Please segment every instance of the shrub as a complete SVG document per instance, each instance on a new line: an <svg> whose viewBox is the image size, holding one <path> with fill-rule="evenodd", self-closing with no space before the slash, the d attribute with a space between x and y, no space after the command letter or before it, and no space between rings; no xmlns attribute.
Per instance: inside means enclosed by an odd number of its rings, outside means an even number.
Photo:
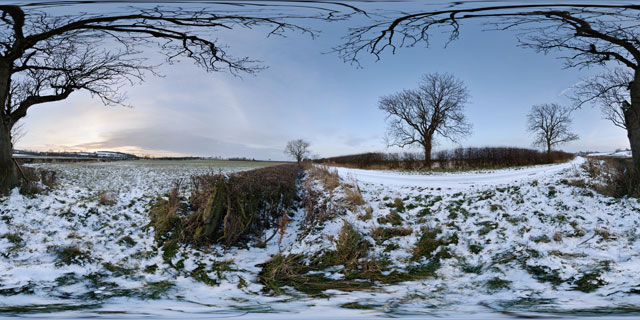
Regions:
<svg viewBox="0 0 640 320"><path fill-rule="evenodd" d="M185 204L181 204L179 199L180 181L176 184L168 198L158 200L151 209L152 224L155 228L157 240L163 243L170 238L183 243L202 245L213 243L222 243L226 245L235 245L247 235L261 235L264 230L277 225L279 220L292 208L297 197L298 165L287 164L225 175L221 174L212 174L191 177L191 197Z"/></svg>
<svg viewBox="0 0 640 320"><path fill-rule="evenodd" d="M432 163L434 168L447 169L459 169L492 168L531 165L566 161L574 158L573 154L560 151L553 151L550 156L545 152L541 152L537 150L512 147L486 147L482 148L458 148L451 150L445 150L437 152L432 155ZM412 153L365 153L359 154L327 158L317 160L317 162L350 167L374 169L418 169L423 168L423 155Z"/></svg>

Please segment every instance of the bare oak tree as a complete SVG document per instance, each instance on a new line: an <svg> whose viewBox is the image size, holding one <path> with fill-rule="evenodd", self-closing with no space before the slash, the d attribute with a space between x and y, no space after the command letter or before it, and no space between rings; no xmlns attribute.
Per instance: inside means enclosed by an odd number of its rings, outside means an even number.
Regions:
<svg viewBox="0 0 640 320"><path fill-rule="evenodd" d="M571 115L572 109L554 103L550 104L533 105L527 117L528 129L535 136L534 145L541 146L545 148L548 156L550 156L553 147L557 145L573 141L578 139L578 135L571 133L570 126L572 122Z"/></svg>
<svg viewBox="0 0 640 320"><path fill-rule="evenodd" d="M488 29L499 30L517 30L521 46L545 53L557 50L568 54L563 57L567 67L588 67L615 64L629 72L632 80L627 83L629 102L620 111L619 119L623 119L631 147L636 175L640 175L640 40L640 25L638 19L640 12L640 4L616 4L608 2L585 2L579 3L537 3L505 5L480 5L470 2L453 2L448 6L433 10L393 15L381 15L371 24L352 29L344 44L336 48L345 60L357 62L359 53L368 52L380 58L383 51L388 50L394 51L401 46L413 46L420 43L429 44L431 32L438 28L448 28L450 32L449 41L456 40L460 33L462 22L470 20L482 20L488 25ZM599 90L586 92L580 99L587 100L600 94Z"/></svg>
<svg viewBox="0 0 640 320"><path fill-rule="evenodd" d="M192 10L174 7L158 7L151 9L128 9L130 13L120 14L79 14L58 16L36 9L11 5L0 5L0 194L19 184L16 166L12 162L11 131L18 121L26 116L31 107L44 103L63 100L75 92L83 90L102 100L105 105L122 104L126 101L122 88L140 81L149 72L154 73L155 65L149 64L142 50L154 49L164 55L170 64L183 58L189 59L208 72L227 70L232 73L255 73L263 68L255 61L245 57L236 58L227 53L228 48L216 40L215 31L223 29L266 27L270 30L269 35L279 34L286 30L295 30L310 34L307 29L289 23L286 16L243 15L241 11L234 13L228 10L217 13L210 10ZM253 5L236 2L227 6L240 7Z"/></svg>
<svg viewBox="0 0 640 320"><path fill-rule="evenodd" d="M630 86L633 82L633 72L627 68L616 68L596 75L583 81L576 85L572 99L577 107L581 107L583 104L590 103L595 105L599 105L605 119L610 120L614 125L627 130L627 125L625 115L631 105Z"/></svg>
<svg viewBox="0 0 640 320"><path fill-rule="evenodd" d="M302 139L295 139L297 140L292 140L287 143L284 153L296 159L299 166L301 163L309 153L309 149L310 144L306 141Z"/></svg>
<svg viewBox="0 0 640 320"><path fill-rule="evenodd" d="M455 142L460 138L470 134L471 126L467 121L463 112L469 96L468 90L462 81L447 73L443 74L435 73L424 75L418 89L406 90L387 96L382 97L379 102L378 108L387 114L388 127L387 134L387 144L402 147L417 144L423 147L424 153L424 166L431 168L431 154L434 137L438 135Z"/></svg>

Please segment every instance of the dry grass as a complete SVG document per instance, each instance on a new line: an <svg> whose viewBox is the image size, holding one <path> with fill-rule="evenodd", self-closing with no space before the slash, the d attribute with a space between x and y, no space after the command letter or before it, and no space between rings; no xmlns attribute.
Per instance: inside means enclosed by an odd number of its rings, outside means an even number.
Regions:
<svg viewBox="0 0 640 320"><path fill-rule="evenodd" d="M327 190L333 190L340 185L340 181L339 176L336 169L332 170L327 166L322 166L318 165L316 166L312 166L309 170L312 179L319 180Z"/></svg>
<svg viewBox="0 0 640 320"><path fill-rule="evenodd" d="M633 167L631 159L617 158L598 158L590 157L579 167L587 174L588 180L582 180L582 179L566 181L567 185L583 188L587 187L603 195L614 197L622 197L626 196L635 197L640 197L640 178L633 171Z"/></svg>
<svg viewBox="0 0 640 320"><path fill-rule="evenodd" d="M302 186L302 196L301 194L303 208L305 215L303 224L305 231L309 231L316 227L333 218L337 215L337 211L336 204L332 198L333 194L329 193L325 198L321 192L315 191L310 180L306 180Z"/></svg>
<svg viewBox="0 0 640 320"><path fill-rule="evenodd" d="M53 188L57 183L57 175L55 171L40 168L36 169L29 167L23 166L18 167L23 178L20 187L20 193L26 195L30 195L39 194L43 192L47 189Z"/></svg>
<svg viewBox="0 0 640 320"><path fill-rule="evenodd" d="M354 185L355 186L349 187L345 186L344 188L345 198L344 196L344 201L353 209L357 206L364 205L366 201L364 201L360 190L358 186Z"/></svg>
<svg viewBox="0 0 640 320"><path fill-rule="evenodd" d="M373 209L371 206L369 206L364 209L364 213L360 213L362 214L358 215L358 219L362 220L363 221L367 221L372 219Z"/></svg>
<svg viewBox="0 0 640 320"><path fill-rule="evenodd" d="M155 228L157 240L173 245L177 242L199 245L222 243L226 245L235 245L244 239L248 240L253 236L261 237L264 230L279 225L280 220L287 215L288 209L292 207L297 198L298 165L288 164L257 169L228 175L218 174L210 174L191 178L192 185L190 199L181 200L179 196L182 181L178 181L167 198L158 200L151 210L152 224Z"/></svg>
<svg viewBox="0 0 640 320"><path fill-rule="evenodd" d="M377 227L372 230L371 235L378 245L389 239L393 237L399 237L411 235L414 231L410 228L405 228L395 227L389 228L381 227Z"/></svg>
<svg viewBox="0 0 640 320"><path fill-rule="evenodd" d="M98 196L98 205L111 206L117 203L116 202L117 195L114 191L100 190Z"/></svg>
<svg viewBox="0 0 640 320"><path fill-rule="evenodd" d="M385 262L371 255L371 244L349 223L345 222L336 240L336 249L328 251L309 257L299 254L286 256L276 255L263 265L258 277L265 287L277 294L284 293L284 287L290 287L302 292L312 295L323 295L323 291L331 289L345 291L367 290L380 283L396 283L434 276L439 264L431 263L411 267L405 272L391 271ZM317 272L333 266L343 266L344 279L338 280L326 277L323 272Z"/></svg>

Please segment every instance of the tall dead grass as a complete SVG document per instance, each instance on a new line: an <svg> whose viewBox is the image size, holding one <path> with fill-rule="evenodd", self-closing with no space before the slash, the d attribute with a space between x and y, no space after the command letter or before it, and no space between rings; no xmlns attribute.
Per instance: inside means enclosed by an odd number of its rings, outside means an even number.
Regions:
<svg viewBox="0 0 640 320"><path fill-rule="evenodd" d="M50 189L54 187L57 183L57 173L54 171L41 168L35 168L23 166L19 166L19 170L22 177L23 178L19 190L21 194L32 195L42 193L46 189Z"/></svg>
<svg viewBox="0 0 640 320"><path fill-rule="evenodd" d="M622 197L626 196L635 197L640 197L640 178L634 173L632 159L616 158L601 158L590 157L579 167L587 174L587 179L570 180L565 183L573 186L589 188L603 195L614 197Z"/></svg>
<svg viewBox="0 0 640 320"><path fill-rule="evenodd" d="M181 203L179 195L181 183L176 184L166 199L160 199L152 210L152 223L158 232L166 234L155 239L171 238L183 243L202 245L213 243L221 243L228 246L238 244L243 240L261 236L264 230L278 225L294 205L297 197L298 166L291 164L262 168L228 175L220 174L210 174L191 177L190 197Z"/></svg>

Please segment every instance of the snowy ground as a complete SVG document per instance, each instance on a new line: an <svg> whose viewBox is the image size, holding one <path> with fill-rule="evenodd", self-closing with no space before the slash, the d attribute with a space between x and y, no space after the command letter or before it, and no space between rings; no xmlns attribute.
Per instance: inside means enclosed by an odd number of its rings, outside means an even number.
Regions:
<svg viewBox="0 0 640 320"><path fill-rule="evenodd" d="M632 157L632 153L631 150L619 150L621 151L609 152L593 153L589 154L589 156L600 157Z"/></svg>
<svg viewBox="0 0 640 320"><path fill-rule="evenodd" d="M293 318L390 317L508 318L511 312L529 314L538 312L563 317L579 315L640 315L640 204L637 200L608 198L587 190L565 185L566 181L580 175L580 157L572 163L493 171L423 175L337 168L344 183L358 184L366 204L347 210L309 234L301 235L302 210L298 211L282 239L275 237L263 248L182 248L170 265L165 262L153 239L153 230L147 229L149 202L169 190L174 179L212 170L207 164L123 162L115 163L41 165L59 172L61 184L49 193L31 198L15 193L0 201L0 316L66 317L184 317L236 317L267 319ZM458 238L438 248L450 252L434 277L357 292L330 291L326 298L313 298L290 290L284 295L267 294L257 280L261 265L275 254L302 253L311 255L336 245L332 241L346 220L374 244L373 229L393 227L383 219L394 212L402 217L399 227L412 229L412 234L378 241L372 253L390 260L395 269L402 270L413 264L412 253L424 229L439 229L439 239ZM99 204L99 193L106 191L113 195L114 204ZM195 281L192 276L196 270L206 270L210 282ZM221 167L215 170L230 171L250 169L246 167ZM338 202L344 195L340 186L333 195ZM326 270L327 275L339 278L339 270ZM373 209L370 217L362 218L367 206ZM365 309L340 307L355 304ZM311 182L315 188L322 188L318 182Z"/></svg>

